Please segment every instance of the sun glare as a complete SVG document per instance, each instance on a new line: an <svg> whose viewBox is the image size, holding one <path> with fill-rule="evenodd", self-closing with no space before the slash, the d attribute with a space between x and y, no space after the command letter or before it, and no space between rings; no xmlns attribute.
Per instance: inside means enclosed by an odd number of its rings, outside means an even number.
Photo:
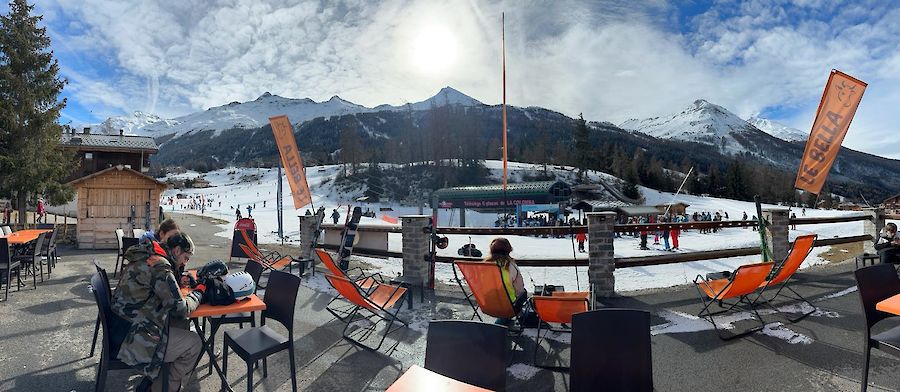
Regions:
<svg viewBox="0 0 900 392"><path fill-rule="evenodd" d="M444 28L434 27L424 27L417 35L414 40L411 56L412 62L419 72L430 75L438 74L454 65L457 55L457 44L455 36L448 30Z"/></svg>

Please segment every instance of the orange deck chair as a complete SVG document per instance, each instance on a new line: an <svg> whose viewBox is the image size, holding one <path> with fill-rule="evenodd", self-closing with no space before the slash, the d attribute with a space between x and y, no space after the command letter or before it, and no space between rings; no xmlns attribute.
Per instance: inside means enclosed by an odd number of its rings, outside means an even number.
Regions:
<svg viewBox="0 0 900 392"><path fill-rule="evenodd" d="M509 328L512 332L521 332L522 321L515 311L506 289L502 278L500 266L492 262L470 261L457 261L453 263L459 268L476 301L477 309L473 304L473 310L477 313L479 309L482 313L497 318L516 319L519 323L520 329Z"/></svg>
<svg viewBox="0 0 900 392"><path fill-rule="evenodd" d="M384 279L380 273L376 273L369 275L364 274L362 268L356 267L349 270L358 270L359 274L352 277L338 267L329 253L323 249L316 248L315 252L320 260L326 267L332 275L343 277L349 280L358 287L361 291L368 292L374 287L385 283ZM339 293L326 305L326 309L336 317L343 320L351 313L345 309L340 309L332 308L331 304L336 300L343 298Z"/></svg>
<svg viewBox="0 0 900 392"><path fill-rule="evenodd" d="M283 256L277 252L274 251L266 253L262 252L250 238L246 231L240 230L241 234L244 240L245 244L239 244L240 249L252 259L261 263L269 269L280 270L287 266L290 272L292 272L292 263L296 260L290 256Z"/></svg>
<svg viewBox="0 0 900 392"><path fill-rule="evenodd" d="M579 313L590 311L590 292L554 292L549 296L535 296L532 298L535 311L541 322L538 323L538 327L532 363L534 366L556 370L564 370L569 368L566 366L548 366L537 363L537 352L541 342L541 330L544 322L551 324L551 323L571 325L573 315ZM561 328L555 329L551 327L549 330L553 332L566 332L571 333L571 328Z"/></svg>
<svg viewBox="0 0 900 392"><path fill-rule="evenodd" d="M764 289L778 287L774 295L767 299L764 294L760 297L759 301L771 307L777 311L771 304L771 301L780 296L793 300L804 302L812 308L812 309L798 317L794 318L787 318L792 322L796 322L806 317L815 312L816 308L813 304L794 290L788 285L788 281L797 271L806 258L811 252L818 235L812 234L797 237L786 259L776 267L777 273L769 280L759 286ZM781 292L786 289L795 295L793 296Z"/></svg>
<svg viewBox="0 0 900 392"><path fill-rule="evenodd" d="M342 333L344 338L364 348L375 351L379 350L387 336L403 327L408 326L406 322L396 316L402 306L396 306L408 289L399 286L384 284L377 284L370 293L362 293L355 284L345 277L326 274L328 280L341 296L353 304L354 308L346 319L340 319L347 323ZM354 316L363 310L367 311L371 316L363 317L371 322L373 317L379 319L363 329L358 338L354 338L348 332ZM367 345L362 342L376 331L378 324L382 321L387 321L388 323L377 346L373 347ZM394 322L402 323L392 330ZM389 312L391 308L395 309L393 313Z"/></svg>
<svg viewBox="0 0 900 392"><path fill-rule="evenodd" d="M760 330L764 327L765 323L755 308L755 304L762 292L759 286L764 285L774 266L774 262L767 262L740 266L734 271L729 278L710 280L705 279L702 275L698 275L694 281L697 287L703 307L698 315L712 323L717 334L722 340L728 340L747 335ZM752 328L736 334L723 335L714 320L714 316L732 311L736 308L751 312L760 323L759 327ZM710 307L714 302L724 309L717 312L711 312ZM760 291L754 299L749 299L756 291ZM727 300L735 300L728 304Z"/></svg>

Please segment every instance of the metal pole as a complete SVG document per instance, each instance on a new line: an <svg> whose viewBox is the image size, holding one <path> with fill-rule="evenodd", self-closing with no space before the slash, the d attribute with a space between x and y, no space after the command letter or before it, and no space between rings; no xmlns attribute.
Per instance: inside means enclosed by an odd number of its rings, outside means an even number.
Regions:
<svg viewBox="0 0 900 392"><path fill-rule="evenodd" d="M282 245L284 244L283 227L283 214L282 207L283 209L282 190L283 185L282 182L282 168L279 162L277 173L278 177L277 186L277 208L278 230L278 236L281 240Z"/></svg>

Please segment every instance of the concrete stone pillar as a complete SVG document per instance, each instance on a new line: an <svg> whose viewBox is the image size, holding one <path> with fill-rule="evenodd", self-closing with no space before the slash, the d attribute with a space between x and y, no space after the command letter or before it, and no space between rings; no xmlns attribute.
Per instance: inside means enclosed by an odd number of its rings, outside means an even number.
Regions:
<svg viewBox="0 0 900 392"><path fill-rule="evenodd" d="M789 227L790 212L788 208L768 208L763 210L763 218L767 221L766 234L766 240L774 258L774 262L781 262L786 258L790 248L789 237L788 231Z"/></svg>
<svg viewBox="0 0 900 392"><path fill-rule="evenodd" d="M302 260L306 260L312 258L313 241L316 237L315 234L317 223L317 216L313 215L305 215L299 216L300 222L300 246L301 252L299 258Z"/></svg>
<svg viewBox="0 0 900 392"><path fill-rule="evenodd" d="M427 284L430 279L431 270L430 263L426 260L426 256L430 251L430 233L425 233L425 228L429 227L431 223L431 217L426 215L409 215L400 217L401 224L403 264L402 265L404 277L415 279L415 281L420 281L423 285Z"/></svg>
<svg viewBox="0 0 900 392"><path fill-rule="evenodd" d="M587 213L588 225L588 248L589 260L588 277L594 293L594 305L600 305L599 299L615 296L614 257L614 248L613 243L616 212L611 212Z"/></svg>
<svg viewBox="0 0 900 392"><path fill-rule="evenodd" d="M872 241L864 241L863 244L864 248L862 252L872 254L877 253L874 247L885 224L885 217L884 208L875 208L863 208L863 212L871 216L871 220L863 221L863 227L864 231L863 234L871 235L873 239Z"/></svg>

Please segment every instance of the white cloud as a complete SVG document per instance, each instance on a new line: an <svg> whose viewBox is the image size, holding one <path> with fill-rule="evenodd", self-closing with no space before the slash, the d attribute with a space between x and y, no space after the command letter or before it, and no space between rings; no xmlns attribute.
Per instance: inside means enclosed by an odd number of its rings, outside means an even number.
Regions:
<svg viewBox="0 0 900 392"><path fill-rule="evenodd" d="M841 69L871 83L845 146L888 155L896 153L875 141L897 128L889 121L899 85L900 11L888 2L842 6L816 1L722 1L695 17L682 18L676 5L665 2L510 2L400 0L385 2L348 1L334 2L236 0L232 1L43 0L38 7L51 25L55 48L72 63L67 69L72 95L87 105L99 105L102 111L143 110L173 116L231 102L254 99L263 92L324 100L336 94L366 106L422 100L448 84L486 103L498 103L501 97L499 24L501 11L507 11L508 102L515 105L537 105L594 120L622 121L627 118L660 115L680 110L696 98L705 98L745 116L777 106L797 115L780 119L799 128L808 128L830 68ZM457 52L450 65L425 73L413 49L423 33L436 30L449 31ZM82 69L95 63L77 60L85 57L108 63L112 70L98 74Z"/></svg>

